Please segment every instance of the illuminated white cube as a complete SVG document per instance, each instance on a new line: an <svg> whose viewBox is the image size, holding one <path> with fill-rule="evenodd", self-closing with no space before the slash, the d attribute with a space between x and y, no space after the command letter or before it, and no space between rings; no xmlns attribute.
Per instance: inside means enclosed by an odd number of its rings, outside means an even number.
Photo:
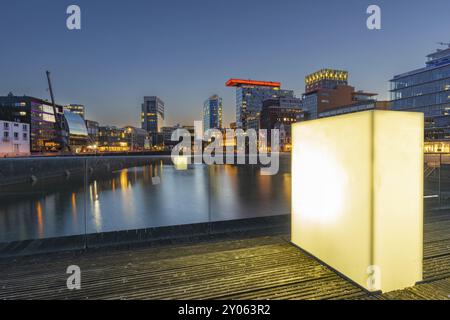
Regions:
<svg viewBox="0 0 450 320"><path fill-rule="evenodd" d="M423 236L423 158L424 122L422 113L386 111L366 111L294 124L292 130L293 145L292 160L292 242L369 291L390 291L409 287L422 280Z"/></svg>

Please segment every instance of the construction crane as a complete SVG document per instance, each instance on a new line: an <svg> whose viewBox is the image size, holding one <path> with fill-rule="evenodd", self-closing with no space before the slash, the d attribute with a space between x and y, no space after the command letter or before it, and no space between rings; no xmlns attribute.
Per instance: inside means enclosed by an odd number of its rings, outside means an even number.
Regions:
<svg viewBox="0 0 450 320"><path fill-rule="evenodd" d="M46 73L48 84L48 88L50 93L52 106L55 119L56 127L57 130L60 134L60 139L59 139L62 146L62 150L70 150L69 144L67 142L64 136L63 135L63 127L61 122L59 118L58 120L57 114L58 114L56 105L53 91L50 77L50 73L47 69Z"/></svg>

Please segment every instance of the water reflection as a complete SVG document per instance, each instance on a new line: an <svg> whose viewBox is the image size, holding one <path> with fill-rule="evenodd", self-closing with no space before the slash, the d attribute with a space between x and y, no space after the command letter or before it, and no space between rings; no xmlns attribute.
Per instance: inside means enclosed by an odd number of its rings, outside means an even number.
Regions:
<svg viewBox="0 0 450 320"><path fill-rule="evenodd" d="M72 177L66 181L40 181L34 185L18 186L7 188L0 188L0 242L81 234L85 233L85 222L88 233L196 223L290 213L290 170L289 157L280 159L280 173L274 176L262 176L258 166L224 165L211 166L201 165L189 165L186 170L179 170L165 161L153 161L145 165L132 168L125 168L101 175L94 174L100 170L93 159L92 167L93 171L86 186L82 177ZM87 202L84 195L85 186L87 193ZM153 180L157 176L161 180Z"/></svg>

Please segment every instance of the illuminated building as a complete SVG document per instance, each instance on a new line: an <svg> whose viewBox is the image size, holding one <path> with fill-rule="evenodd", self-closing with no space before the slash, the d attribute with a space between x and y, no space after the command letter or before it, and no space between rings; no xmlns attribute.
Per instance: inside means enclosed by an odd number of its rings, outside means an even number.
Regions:
<svg viewBox="0 0 450 320"><path fill-rule="evenodd" d="M450 48L438 51L427 56L428 60L425 67L394 76L390 81L391 85L391 91L392 109L395 110L424 112L425 118L425 138L428 140L450 140Z"/></svg>
<svg viewBox="0 0 450 320"><path fill-rule="evenodd" d="M280 82L273 82L252 80L234 79L229 79L226 84L227 87L236 87L236 127L246 129L248 128L247 122L247 118L251 116L255 117L259 111L261 112L263 101L271 98L286 97L294 97L294 92L291 90L280 90L281 84Z"/></svg>
<svg viewBox="0 0 450 320"><path fill-rule="evenodd" d="M90 136L90 142L93 144L97 145L98 143L99 125L100 124L96 121L90 120L85 120L86 125L88 132L89 138Z"/></svg>
<svg viewBox="0 0 450 320"><path fill-rule="evenodd" d="M305 77L305 93L307 94L315 91L318 89L334 89L338 85L348 85L348 72L343 70L323 69L309 75Z"/></svg>
<svg viewBox="0 0 450 320"><path fill-rule="evenodd" d="M85 151L88 145L89 141L89 137L88 132L85 121L80 114L72 113L66 109L64 112L65 127L68 135L68 142L71 152L78 153Z"/></svg>
<svg viewBox="0 0 450 320"><path fill-rule="evenodd" d="M271 129L280 129L280 147L282 151L290 151L291 145L291 124L303 120L304 114L301 108L301 99L297 98L279 98L277 99L269 99L264 101L262 110L260 116L260 129L268 129L267 136L268 145L271 146Z"/></svg>
<svg viewBox="0 0 450 320"><path fill-rule="evenodd" d="M152 139L152 144L156 145L159 138L158 134L161 133L161 129L163 126L165 107L164 102L159 98L155 96L145 96L143 105L142 103L141 121L142 129L146 130L150 135Z"/></svg>
<svg viewBox="0 0 450 320"><path fill-rule="evenodd" d="M98 146L98 150L101 152L125 152L130 150L127 138L126 139L126 134L124 129L113 126L100 126L99 128L98 141L99 139Z"/></svg>
<svg viewBox="0 0 450 320"><path fill-rule="evenodd" d="M37 98L26 96L15 96L11 94L5 97L0 97L0 108L7 108L17 114L21 115L22 121L30 124L30 146L31 152L49 152L61 150L63 143L67 143L67 134L64 129L63 110L62 106L56 105L56 111L50 102Z"/></svg>
<svg viewBox="0 0 450 320"><path fill-rule="evenodd" d="M446 140L447 141L429 140L424 142L424 152L427 153L438 153L449 154L450 152L450 141Z"/></svg>
<svg viewBox="0 0 450 320"><path fill-rule="evenodd" d="M413 286L422 279L423 267L423 180L424 166L423 143L423 114L416 112L399 112L375 110L348 114L293 124L292 177L292 242L366 289L370 291L391 291Z"/></svg>
<svg viewBox="0 0 450 320"><path fill-rule="evenodd" d="M222 129L222 99L217 95L213 95L207 99L204 103L203 108L203 130L214 129Z"/></svg>
<svg viewBox="0 0 450 320"><path fill-rule="evenodd" d="M71 105L64 106L64 109L76 114L80 115L84 120L85 118L85 107L84 105L76 104L69 104Z"/></svg>
<svg viewBox="0 0 450 320"><path fill-rule="evenodd" d="M124 126L125 140L128 140L127 141L129 148L130 151L142 151L150 148L150 140L149 135L147 131L143 129L137 128L130 126L126 126L125 128Z"/></svg>
<svg viewBox="0 0 450 320"><path fill-rule="evenodd" d="M321 113L341 107L346 108L351 105L363 101L369 100L374 101L374 98L377 94L360 91L355 91L354 87L348 85L348 72L340 70L324 69L305 77L305 93L303 96L302 108L308 113L308 119L317 119Z"/></svg>

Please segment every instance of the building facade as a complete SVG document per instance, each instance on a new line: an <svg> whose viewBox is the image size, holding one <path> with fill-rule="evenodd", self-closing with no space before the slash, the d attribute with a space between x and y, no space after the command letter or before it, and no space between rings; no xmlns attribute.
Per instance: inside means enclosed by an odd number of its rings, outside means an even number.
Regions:
<svg viewBox="0 0 450 320"><path fill-rule="evenodd" d="M89 120L85 120L86 125L88 133L90 140L90 144L93 145L98 145L99 124L97 121Z"/></svg>
<svg viewBox="0 0 450 320"><path fill-rule="evenodd" d="M80 115L84 120L85 118L85 107L84 105L76 104L69 104L71 105L64 106L64 109L76 114Z"/></svg>
<svg viewBox="0 0 450 320"><path fill-rule="evenodd" d="M203 130L214 129L222 129L222 99L217 95L213 95L207 99L204 103L203 108Z"/></svg>
<svg viewBox="0 0 450 320"><path fill-rule="evenodd" d="M0 119L0 157L26 156L30 154L30 125L27 123L11 121L4 120Z"/></svg>
<svg viewBox="0 0 450 320"><path fill-rule="evenodd" d="M301 108L302 101L298 98L279 98L277 99L269 99L264 101L262 110L260 116L260 129L267 129L267 139L268 147L271 147L271 130L276 129L280 130L280 147L282 151L290 151L292 143L291 138L291 124L304 120L304 114Z"/></svg>
<svg viewBox="0 0 450 320"><path fill-rule="evenodd" d="M100 126L98 136L98 151L103 152L126 152L130 150L127 138L124 129L113 126Z"/></svg>
<svg viewBox="0 0 450 320"><path fill-rule="evenodd" d="M64 112L65 127L68 135L68 144L70 151L74 153L78 153L85 152L89 143L89 137L87 128L84 120L79 113L73 113L65 109Z"/></svg>
<svg viewBox="0 0 450 320"><path fill-rule="evenodd" d="M334 89L338 85L348 85L348 72L343 70L326 69L322 69L318 71L306 76L305 79L305 93L307 94L315 91L318 89Z"/></svg>
<svg viewBox="0 0 450 320"><path fill-rule="evenodd" d="M255 118L259 112L261 112L264 100L281 97L294 97L294 92L291 90L281 90L281 82L273 82L252 80L234 79L230 79L225 85L229 87L236 87L236 127L246 129L248 128L247 119L250 117Z"/></svg>
<svg viewBox="0 0 450 320"><path fill-rule="evenodd" d="M410 111L414 111L423 112L425 117L425 140L450 140L450 47L443 50L439 50L427 56L426 66L422 68L394 76L390 81L391 85L391 100L393 110Z"/></svg>
<svg viewBox="0 0 450 320"><path fill-rule="evenodd" d="M320 113L319 113L318 117L321 118L335 116L344 114L357 112L371 110L390 110L390 101L363 100L365 101L360 101L347 106L341 106L333 109L329 109Z"/></svg>
<svg viewBox="0 0 450 320"><path fill-rule="evenodd" d="M128 127L124 127L125 138L127 141L129 147L129 151L142 151L146 150L150 148L150 142L149 133L145 130L143 129L130 126L126 126Z"/></svg>
<svg viewBox="0 0 450 320"><path fill-rule="evenodd" d="M342 107L346 107L367 100L374 100L374 98L377 94L360 91L356 91L354 87L348 85L348 72L340 70L324 69L305 77L305 94L303 95L302 108L307 114L308 119L317 119L319 115L329 110L333 110Z"/></svg>
<svg viewBox="0 0 450 320"><path fill-rule="evenodd" d="M142 108L141 119L142 129L146 130L151 136L154 136L161 132L161 128L163 127L164 118L165 106L164 102L159 98L155 96L145 96L143 105L142 103Z"/></svg>
<svg viewBox="0 0 450 320"><path fill-rule="evenodd" d="M4 97L0 97L0 109L4 113L11 113L21 117L21 122L26 123L30 125L30 151L33 153L39 153L54 152L62 150L68 143L68 137L64 125L63 107L58 105L54 107L50 102L37 98L26 96L15 96L11 94Z"/></svg>

